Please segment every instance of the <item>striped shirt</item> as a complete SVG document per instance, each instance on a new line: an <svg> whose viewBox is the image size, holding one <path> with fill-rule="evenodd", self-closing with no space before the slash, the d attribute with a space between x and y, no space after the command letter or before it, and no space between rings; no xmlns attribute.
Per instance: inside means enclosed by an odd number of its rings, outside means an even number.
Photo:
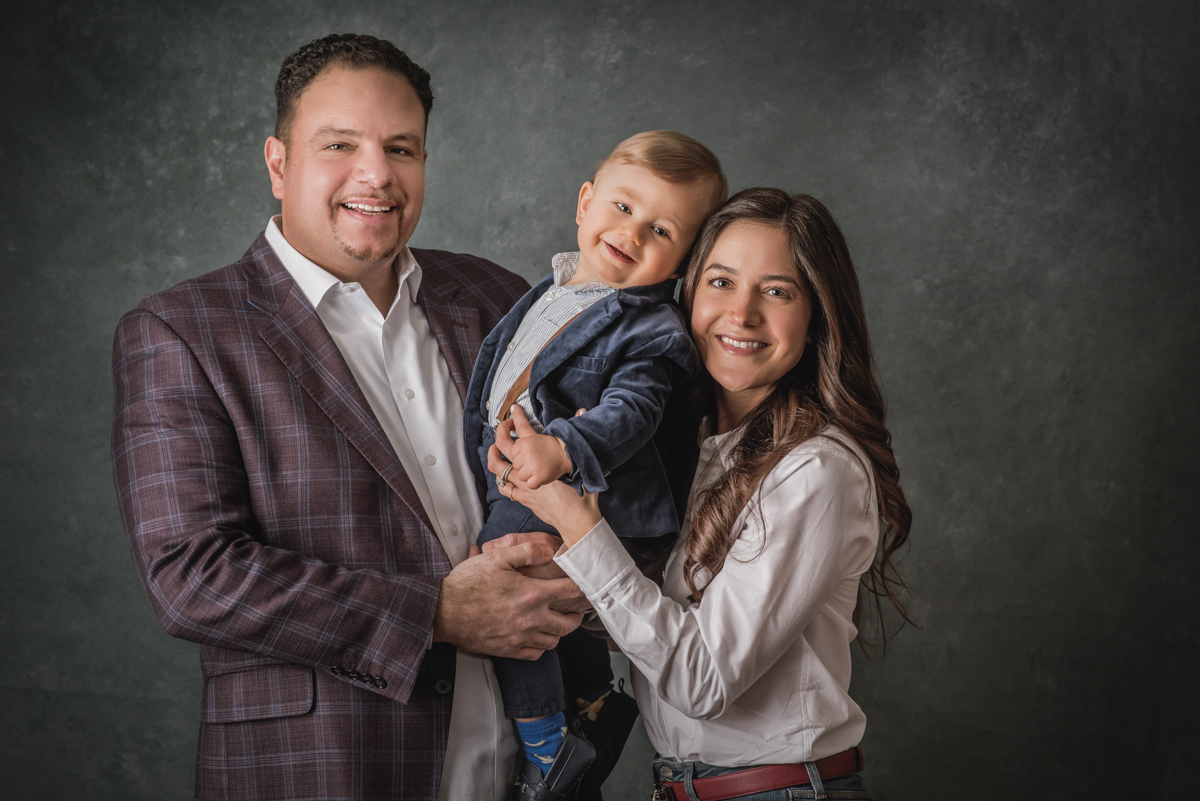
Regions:
<svg viewBox="0 0 1200 801"><path fill-rule="evenodd" d="M528 311L513 336L501 358L487 403L489 425L495 428L499 422L500 408L509 392L522 373L555 334L577 315L615 290L599 281L566 286L577 271L579 252L566 252L555 255L552 261L554 284ZM539 433L544 425L535 417L527 388L516 400L533 426Z"/></svg>

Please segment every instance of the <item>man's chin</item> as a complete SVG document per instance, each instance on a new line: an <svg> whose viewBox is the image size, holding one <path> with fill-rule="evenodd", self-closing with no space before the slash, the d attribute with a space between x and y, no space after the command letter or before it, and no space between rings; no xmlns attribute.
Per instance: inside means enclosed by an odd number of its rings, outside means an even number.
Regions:
<svg viewBox="0 0 1200 801"><path fill-rule="evenodd" d="M398 243L394 243L390 246L386 247L376 243L361 246L357 246L338 238L336 242L340 250L349 257L357 261L366 262L377 262L393 257L401 247Z"/></svg>

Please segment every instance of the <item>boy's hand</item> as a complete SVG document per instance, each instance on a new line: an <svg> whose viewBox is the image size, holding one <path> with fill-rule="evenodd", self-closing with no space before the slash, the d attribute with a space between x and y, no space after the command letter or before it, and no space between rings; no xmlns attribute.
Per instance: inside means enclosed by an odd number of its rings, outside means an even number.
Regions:
<svg viewBox="0 0 1200 801"><path fill-rule="evenodd" d="M506 451L506 455L513 465L510 475L515 477L532 490L556 480L571 471L571 461L566 452L564 443L556 437L537 433L529 423L521 407L514 404L511 418L500 423L496 431L496 440L508 442L514 430L518 437Z"/></svg>

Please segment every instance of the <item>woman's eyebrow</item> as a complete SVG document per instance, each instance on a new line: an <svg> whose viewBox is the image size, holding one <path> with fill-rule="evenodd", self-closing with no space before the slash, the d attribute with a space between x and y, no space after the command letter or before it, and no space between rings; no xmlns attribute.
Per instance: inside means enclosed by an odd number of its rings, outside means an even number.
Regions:
<svg viewBox="0 0 1200 801"><path fill-rule="evenodd" d="M761 277L763 281L781 281L789 283L799 287L800 283L792 276L784 274L779 274L775 275L769 275Z"/></svg>
<svg viewBox="0 0 1200 801"><path fill-rule="evenodd" d="M712 270L737 275L737 270L722 264L713 262L705 267L705 272Z"/></svg>

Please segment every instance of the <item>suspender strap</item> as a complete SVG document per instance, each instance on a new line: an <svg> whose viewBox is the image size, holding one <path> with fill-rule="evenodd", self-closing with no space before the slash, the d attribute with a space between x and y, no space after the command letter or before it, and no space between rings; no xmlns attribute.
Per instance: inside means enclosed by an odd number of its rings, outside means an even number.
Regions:
<svg viewBox="0 0 1200 801"><path fill-rule="evenodd" d="M561 326L546 342L530 361L515 381L505 397L502 406L497 415L499 421L507 420L511 415L511 409L518 399L528 388L531 374L532 364L544 349L580 315L577 314Z"/></svg>

